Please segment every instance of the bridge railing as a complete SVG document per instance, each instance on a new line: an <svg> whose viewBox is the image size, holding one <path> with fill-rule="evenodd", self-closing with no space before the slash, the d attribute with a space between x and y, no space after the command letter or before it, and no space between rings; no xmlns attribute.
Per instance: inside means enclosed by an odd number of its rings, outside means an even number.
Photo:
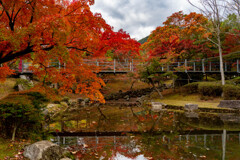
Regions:
<svg viewBox="0 0 240 160"><path fill-rule="evenodd" d="M173 62L169 63L159 66L159 71L162 72L172 71L175 72L203 72L201 73L210 72L220 72L220 64L218 61L196 60L190 60L192 61L184 60L186 61L178 62ZM110 61L105 59L96 59L92 60L84 59L82 63L89 65L97 66L100 68L100 72L109 72L113 73L124 72L132 72L136 71L137 66L142 64L142 63L136 60L132 60L128 61L129 60L121 61L114 60ZM225 72L235 72L239 73L240 71L240 65L239 60L235 61L231 61L225 62L223 63L223 67ZM21 73L32 72L29 68L32 64L29 62L21 61L19 64L19 68L15 70ZM64 64L62 64L58 61L54 61L50 63L49 62L49 67L54 67L60 69L61 69L67 66Z"/></svg>
<svg viewBox="0 0 240 160"><path fill-rule="evenodd" d="M162 65L159 70L162 72L172 71L177 72L204 72L202 73L209 72L220 72L220 63L217 61L211 61L201 60L189 61L185 60L184 62L174 62ZM240 67L239 60L235 61L237 62L232 61L228 61L223 63L223 66L224 72L235 72L239 73L240 71Z"/></svg>
<svg viewBox="0 0 240 160"><path fill-rule="evenodd" d="M135 71L133 70L137 67L135 66L134 65L133 61L118 61L114 59L115 60L110 61L103 59L98 59L96 60L84 60L83 63L85 64L92 65L100 67L100 70L103 72L124 72Z"/></svg>

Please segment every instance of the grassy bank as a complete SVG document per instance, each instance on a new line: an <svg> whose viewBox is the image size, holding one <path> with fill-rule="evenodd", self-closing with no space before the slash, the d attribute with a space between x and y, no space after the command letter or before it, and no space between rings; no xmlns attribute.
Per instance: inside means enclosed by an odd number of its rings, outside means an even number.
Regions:
<svg viewBox="0 0 240 160"><path fill-rule="evenodd" d="M0 99L6 96L10 93L14 92L14 86L16 83L16 79L10 78L9 79L5 79L7 80L3 83L0 83Z"/></svg>
<svg viewBox="0 0 240 160"><path fill-rule="evenodd" d="M9 140L2 137L0 137L0 160L10 159L12 158L16 158L21 156L21 151L23 147L27 144L28 144L28 142L24 140L23 140L12 142Z"/></svg>
<svg viewBox="0 0 240 160"><path fill-rule="evenodd" d="M200 108L219 108L217 107L221 99L222 98L213 98L210 100L201 100L199 95L197 94L187 95L185 96L178 93L176 94L172 94L164 96L164 99L157 99L157 101L159 101L169 105L184 106L188 103L198 104Z"/></svg>

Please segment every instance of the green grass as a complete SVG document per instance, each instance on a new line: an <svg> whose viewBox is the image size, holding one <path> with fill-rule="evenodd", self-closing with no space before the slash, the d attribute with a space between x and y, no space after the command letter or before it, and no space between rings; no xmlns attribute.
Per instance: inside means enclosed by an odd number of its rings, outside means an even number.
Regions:
<svg viewBox="0 0 240 160"><path fill-rule="evenodd" d="M129 91L131 87L132 83L135 80L132 80L126 76L125 77L121 75L121 77L113 77L109 78L110 80L103 89L103 91L105 94L116 93L120 91L118 90L122 90L124 92ZM136 80L134 84L132 89L134 90L147 88L151 86L146 83L140 81L140 80Z"/></svg>
<svg viewBox="0 0 240 160"><path fill-rule="evenodd" d="M198 104L200 108L219 108L217 107L221 99L222 98L215 98L212 100L205 101L200 99L200 95L196 94L188 95L185 96L180 94L181 93L175 93L177 94L172 94L164 96L164 99L156 99L156 101L162 102L169 105L181 106L185 106L185 104L189 103Z"/></svg>
<svg viewBox="0 0 240 160"><path fill-rule="evenodd" d="M24 146L24 145L28 143L27 142L23 140L19 142L20 141L12 142L10 140L2 138L1 136L0 139L0 160L4 160L4 158L9 157L6 159L10 159L10 157L14 157Z"/></svg>
<svg viewBox="0 0 240 160"><path fill-rule="evenodd" d="M0 81L0 99L8 95L9 93L14 92L14 89L13 89L16 82L16 80L11 78L10 79L6 79L6 81L2 83Z"/></svg>

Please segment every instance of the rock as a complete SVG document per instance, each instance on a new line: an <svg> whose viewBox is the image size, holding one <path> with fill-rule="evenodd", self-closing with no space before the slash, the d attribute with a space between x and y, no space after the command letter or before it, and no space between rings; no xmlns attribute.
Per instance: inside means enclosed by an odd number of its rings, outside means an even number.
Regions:
<svg viewBox="0 0 240 160"><path fill-rule="evenodd" d="M20 75L19 77L22 79L30 81L30 78L26 75Z"/></svg>
<svg viewBox="0 0 240 160"><path fill-rule="evenodd" d="M85 98L84 101L86 103L90 103L90 99L89 98Z"/></svg>
<svg viewBox="0 0 240 160"><path fill-rule="evenodd" d="M78 103L75 101L71 100L69 103L70 106L74 108L77 108L78 107Z"/></svg>
<svg viewBox="0 0 240 160"><path fill-rule="evenodd" d="M86 106L86 102L85 101L81 101L83 102L79 103L79 107L85 107Z"/></svg>
<svg viewBox="0 0 240 160"><path fill-rule="evenodd" d="M125 98L128 102L130 100L130 96L128 95L124 96L124 100Z"/></svg>
<svg viewBox="0 0 240 160"><path fill-rule="evenodd" d="M67 152L59 146L49 141L39 141L24 148L24 150L23 155L31 160L61 160L59 159L64 158L64 154L68 153Z"/></svg>
<svg viewBox="0 0 240 160"><path fill-rule="evenodd" d="M167 84L166 87L168 89L173 88L173 85L171 84Z"/></svg>
<svg viewBox="0 0 240 160"><path fill-rule="evenodd" d="M198 105L197 104L193 104L187 103L189 104L185 104L185 106L184 110L191 111L189 112L193 112L197 110L198 110Z"/></svg>
<svg viewBox="0 0 240 160"><path fill-rule="evenodd" d="M165 107L166 106L168 106L166 104L159 102L151 102L152 108L151 110L154 112L158 112L162 111Z"/></svg>
<svg viewBox="0 0 240 160"><path fill-rule="evenodd" d="M43 115L45 116L49 115L49 113L48 109L44 109L42 112Z"/></svg>
<svg viewBox="0 0 240 160"><path fill-rule="evenodd" d="M59 159L62 160L73 160L69 158L61 158L63 159Z"/></svg>
<svg viewBox="0 0 240 160"><path fill-rule="evenodd" d="M26 90L24 86L22 84L18 84L17 88L18 86L18 91L22 91Z"/></svg>
<svg viewBox="0 0 240 160"><path fill-rule="evenodd" d="M240 100L221 100L219 105L218 106L218 107L231 108L236 109L240 109Z"/></svg>
<svg viewBox="0 0 240 160"><path fill-rule="evenodd" d="M80 105L81 103L82 102L85 100L82 98L78 98L77 101Z"/></svg>
<svg viewBox="0 0 240 160"><path fill-rule="evenodd" d="M185 112L185 116L189 118L199 118L199 117L198 113L194 112Z"/></svg>

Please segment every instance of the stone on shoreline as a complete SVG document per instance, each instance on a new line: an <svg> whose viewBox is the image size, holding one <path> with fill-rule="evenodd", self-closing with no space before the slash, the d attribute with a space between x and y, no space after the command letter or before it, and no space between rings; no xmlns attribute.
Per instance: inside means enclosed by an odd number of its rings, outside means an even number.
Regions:
<svg viewBox="0 0 240 160"><path fill-rule="evenodd" d="M45 141L41 141L37 142L25 147L23 155L31 160L61 160L59 159L64 158L64 155L68 152L56 144L53 143L49 141L43 140Z"/></svg>
<svg viewBox="0 0 240 160"><path fill-rule="evenodd" d="M240 109L240 100L221 100L219 105L218 106L218 107L229 108L236 109Z"/></svg>

